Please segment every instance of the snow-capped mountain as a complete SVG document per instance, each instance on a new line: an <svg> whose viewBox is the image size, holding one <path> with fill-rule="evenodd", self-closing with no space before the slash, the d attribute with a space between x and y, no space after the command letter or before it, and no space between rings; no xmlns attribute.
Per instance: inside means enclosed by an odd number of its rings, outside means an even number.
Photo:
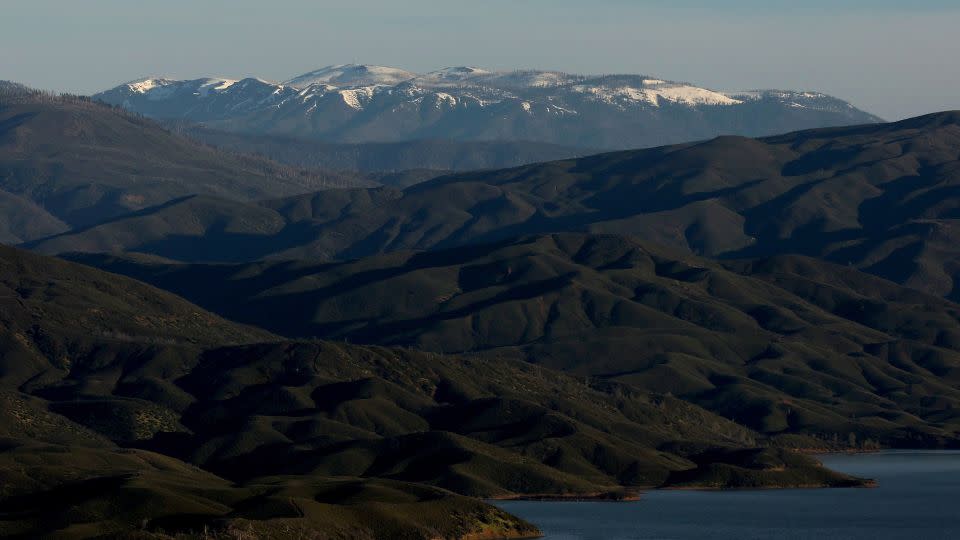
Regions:
<svg viewBox="0 0 960 540"><path fill-rule="evenodd" d="M282 84L300 89L316 84L330 85L342 87L373 86L392 86L414 78L418 75L401 69L381 66L345 64L325 67L293 78Z"/></svg>
<svg viewBox="0 0 960 540"><path fill-rule="evenodd" d="M880 121L844 101L820 93L773 90L723 92L644 75L614 75L592 76L543 71L498 72L475 67L456 67L420 74L389 67L351 64L325 67L278 84L251 78L239 80L212 78L180 81L153 77L131 82L99 94L95 98L156 118L186 120L229 131L302 137L335 142L398 141L420 139L492 140L526 140L595 148L645 147L706 138L722 134L757 136L809 128Z"/></svg>
<svg viewBox="0 0 960 540"><path fill-rule="evenodd" d="M253 78L238 80L219 78L207 78L191 80L175 80L151 77L125 84L113 89L96 95L96 99L156 118L185 118L199 121L247 114L280 104L296 94L295 89Z"/></svg>

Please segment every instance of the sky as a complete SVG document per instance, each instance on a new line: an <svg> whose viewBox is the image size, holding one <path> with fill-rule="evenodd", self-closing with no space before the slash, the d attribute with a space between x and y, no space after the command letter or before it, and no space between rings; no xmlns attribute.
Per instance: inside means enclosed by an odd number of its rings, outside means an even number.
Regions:
<svg viewBox="0 0 960 540"><path fill-rule="evenodd" d="M146 75L179 78L255 76L280 81L329 64L362 63L394 66L421 72L462 64L495 69L550 69L578 73L639 73L720 90L771 88L821 91L853 102L856 106L890 120L960 107L960 1L956 0L711 0L337 0L167 0L155 3L124 0L3 0L0 21L0 78L50 90L91 94Z"/></svg>

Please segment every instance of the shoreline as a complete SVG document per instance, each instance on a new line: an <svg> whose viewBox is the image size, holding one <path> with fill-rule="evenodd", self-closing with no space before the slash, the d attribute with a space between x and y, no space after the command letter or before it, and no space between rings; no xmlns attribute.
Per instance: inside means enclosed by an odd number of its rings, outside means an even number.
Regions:
<svg viewBox="0 0 960 540"><path fill-rule="evenodd" d="M862 484L845 486L835 486L819 484L802 485L785 487L775 486L731 487L689 486L668 486L655 488L656 491L705 491L709 492L724 491L764 491L787 490L810 490L851 489L876 489L880 487L880 482L875 479L859 479Z"/></svg>
<svg viewBox="0 0 960 540"><path fill-rule="evenodd" d="M648 492L659 491L699 491L706 492L739 491L809 490L832 489L879 489L883 484L876 478L857 478L859 484L836 486L821 484L813 484L790 486L713 487L715 486L632 486L620 492L600 492L576 494L523 494L503 495L481 498L486 502L491 503L516 501L533 502L640 502ZM807 455L859 455L880 454L885 452L960 453L960 449L922 448L844 449L806 449L793 451Z"/></svg>
<svg viewBox="0 0 960 540"><path fill-rule="evenodd" d="M614 507L584 505L578 508L546 505L503 505L504 510L527 519L552 535L596 531L597 538L627 537L636 522L648 525L638 537L706 538L723 528L723 538L772 537L783 533L785 523L790 522L790 532L800 538L812 538L818 535L842 538L849 536L852 526L865 527L869 537L881 539L898 537L904 530L899 527L887 535L889 523L908 523L916 538L940 536L956 538L960 525L950 499L960 481L960 451L921 453L906 452L875 463L871 453L850 458L847 470L876 478L866 488L881 486L882 490L866 492L812 490L818 486L803 486L803 491L787 496L765 493L763 489L734 490L755 492L741 495L734 493L686 494L644 493L644 502L634 506ZM715 509L711 515L686 521L684 517L698 509ZM679 488L691 491L730 491L721 489ZM935 523L925 517L934 515L947 517ZM847 461L842 456L836 461Z"/></svg>
<svg viewBox="0 0 960 540"><path fill-rule="evenodd" d="M536 502L610 502L614 503L621 502L636 502L640 500L644 491L650 491L646 488L625 488L625 491L621 492L588 493L580 494L520 494L493 496L482 499L491 502L527 501Z"/></svg>
<svg viewBox="0 0 960 540"><path fill-rule="evenodd" d="M793 490L846 489L877 489L882 486L878 480L869 478L863 479L858 478L859 484L840 486L821 484L810 484L791 486L759 486L737 487L693 486L640 486L628 488L626 493L549 494L521 494L486 497L481 500L492 502L509 502L513 501L536 502L601 502L620 503L637 502L641 500L646 493L654 491L701 491L708 492L731 491L760 491Z"/></svg>
<svg viewBox="0 0 960 540"><path fill-rule="evenodd" d="M781 447L784 449L797 453L807 455L849 455L874 454L888 452L960 452L960 447L948 446L936 446L932 447L928 446L921 446L917 447L885 447L865 449L845 448L793 448Z"/></svg>
<svg viewBox="0 0 960 540"><path fill-rule="evenodd" d="M826 449L804 448L802 449L787 449L799 454L811 456L822 455L850 455L873 454L893 450L900 450L898 449L889 448L869 449ZM919 449L903 449L906 450L921 450Z"/></svg>

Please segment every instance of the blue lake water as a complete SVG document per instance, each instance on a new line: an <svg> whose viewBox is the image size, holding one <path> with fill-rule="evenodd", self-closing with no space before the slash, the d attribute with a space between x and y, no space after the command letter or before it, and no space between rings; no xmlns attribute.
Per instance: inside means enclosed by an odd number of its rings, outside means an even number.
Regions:
<svg viewBox="0 0 960 540"><path fill-rule="evenodd" d="M537 502L515 501L496 503L502 508L539 526L549 540L716 539L720 540L773 539L956 540L960 539L960 452L930 452L894 451L875 454L821 456L821 460L831 468L858 476L878 479L881 487L874 489L829 489L701 492L693 491L654 491L645 493L637 503L567 502Z"/></svg>

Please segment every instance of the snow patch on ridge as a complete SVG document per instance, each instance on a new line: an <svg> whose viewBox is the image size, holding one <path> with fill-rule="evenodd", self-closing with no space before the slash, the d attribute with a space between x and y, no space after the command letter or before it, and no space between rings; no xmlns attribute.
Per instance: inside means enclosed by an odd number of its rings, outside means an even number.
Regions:
<svg viewBox="0 0 960 540"><path fill-rule="evenodd" d="M598 101L612 105L618 105L622 106L632 103L645 103L658 108L661 104L661 100L665 100L675 103L693 106L704 105L726 106L740 104L742 101L721 93L688 85L675 85L659 84L653 88L638 88L627 86L613 87L585 85L579 85L572 87L572 91L589 95Z"/></svg>
<svg viewBox="0 0 960 540"><path fill-rule="evenodd" d="M148 92L157 88L168 86L176 83L177 82L168 79L151 77L130 82L125 85L131 92L142 94L146 94Z"/></svg>
<svg viewBox="0 0 960 540"><path fill-rule="evenodd" d="M510 73L501 73L491 77L487 77L486 80L497 85L513 88L545 88L561 86L579 78L562 72L536 71L518 71Z"/></svg>
<svg viewBox="0 0 960 540"><path fill-rule="evenodd" d="M451 106L457 106L457 99L453 95L443 92L439 92L435 94L437 98L438 102L437 106L439 108L441 104L445 103Z"/></svg>
<svg viewBox="0 0 960 540"><path fill-rule="evenodd" d="M345 103L352 108L359 110L362 110L365 103L369 101L373 96L376 87L370 86L371 87L366 87L350 89L342 89L338 91Z"/></svg>
<svg viewBox="0 0 960 540"><path fill-rule="evenodd" d="M742 101L732 98L724 94L701 88L690 86L676 86L672 87L657 88L653 91L659 95L671 101L693 105L732 105L741 104Z"/></svg>
<svg viewBox="0 0 960 540"><path fill-rule="evenodd" d="M408 80L415 78L417 74L397 68L371 65L344 64L329 66L298 76L283 83L299 90L314 84L328 84L345 88L373 86L394 86Z"/></svg>
<svg viewBox="0 0 960 540"><path fill-rule="evenodd" d="M203 80L198 87L198 94L204 97L208 96L212 92L219 92L229 88L238 82L238 80L217 78Z"/></svg>

